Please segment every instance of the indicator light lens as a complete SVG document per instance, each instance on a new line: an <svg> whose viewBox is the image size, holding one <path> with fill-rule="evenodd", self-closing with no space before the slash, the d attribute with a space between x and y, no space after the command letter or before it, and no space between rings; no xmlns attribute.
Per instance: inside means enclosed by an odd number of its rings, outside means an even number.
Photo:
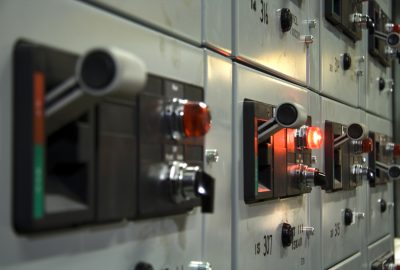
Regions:
<svg viewBox="0 0 400 270"><path fill-rule="evenodd" d="M186 137L199 137L203 136L207 133L211 126L211 116L208 107L205 103L201 102L191 102L189 101L184 104L183 117L183 122L184 132Z"/></svg>
<svg viewBox="0 0 400 270"><path fill-rule="evenodd" d="M371 138L367 138L362 141L362 152L365 153L369 153L373 151L373 142Z"/></svg>
<svg viewBox="0 0 400 270"><path fill-rule="evenodd" d="M400 156L400 144L396 144L395 143L393 152L394 156Z"/></svg>
<svg viewBox="0 0 400 270"><path fill-rule="evenodd" d="M391 31L398 33L400 33L400 24L396 24L393 26L393 30Z"/></svg>
<svg viewBox="0 0 400 270"><path fill-rule="evenodd" d="M323 135L321 129L318 127L309 127L307 130L307 147L311 149L317 149L321 147L323 140Z"/></svg>

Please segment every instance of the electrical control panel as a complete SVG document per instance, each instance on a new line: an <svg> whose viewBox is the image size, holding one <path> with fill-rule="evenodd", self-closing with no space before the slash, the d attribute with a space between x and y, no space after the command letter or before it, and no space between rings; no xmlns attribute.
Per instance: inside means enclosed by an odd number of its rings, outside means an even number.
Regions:
<svg viewBox="0 0 400 270"><path fill-rule="evenodd" d="M368 73L366 87L364 91L366 91L366 110L388 119L392 118L392 94L394 87L394 82L391 74L392 74L391 64L396 56L396 50L389 46L387 41L387 37L392 28L394 28L386 9L381 7L384 3L377 1L368 1L368 9L369 15L374 21L374 27L368 30L368 55L367 59L368 63Z"/></svg>
<svg viewBox="0 0 400 270"><path fill-rule="evenodd" d="M115 48L91 50L82 57L56 49L19 40L14 49L14 123L14 224L18 231L25 232L128 219L133 219L184 213L200 205L205 212L212 212L213 205L214 179L202 172L203 168L204 136L210 127L210 111L204 101L204 89L153 75L146 75L142 63L127 52ZM123 78L124 73L136 72L136 77Z"/></svg>
<svg viewBox="0 0 400 270"><path fill-rule="evenodd" d="M328 192L340 190L349 190L354 189L362 184L362 180L363 176L367 176L368 170L368 165L363 157L363 153L372 151L372 142L367 136L367 132L362 124L357 123L353 123L348 126L337 123L336 122L326 121L325 124L325 169L327 177L326 186L322 187Z"/></svg>
<svg viewBox="0 0 400 270"><path fill-rule="evenodd" d="M368 158L371 177L369 177L369 185L366 185L367 208L367 238L368 244L372 244L382 238L392 233L393 228L394 206L393 184L384 165L390 165L393 163L394 155L394 149L396 144L392 143L391 135L392 129L392 125L390 121L382 119L370 114L367 114L367 124L370 128L370 137L373 143L373 151L369 153ZM385 134L381 132L385 130Z"/></svg>
<svg viewBox="0 0 400 270"><path fill-rule="evenodd" d="M243 104L243 138L244 170L244 198L247 203L254 203L262 200L284 198L310 192L313 185L325 185L325 175L317 169L312 167L312 149L321 147L323 137L322 131L317 127L313 127L311 123L311 117L307 117L305 108L295 103L282 103L278 107L249 99L244 99Z"/></svg>
<svg viewBox="0 0 400 270"><path fill-rule="evenodd" d="M309 0L297 1L268 1L260 0L244 1L238 0L233 1L235 14L233 54L238 59L251 64L288 79L305 85L307 81L307 47L312 45L313 37L308 34L309 23L315 23L308 20L308 12Z"/></svg>
<svg viewBox="0 0 400 270"><path fill-rule="evenodd" d="M374 269L382 269L386 270L391 269L396 269L396 267L392 268L389 267L396 266L394 263L393 250L393 239L391 235L386 235L386 236L369 245L367 250L368 256L368 264L367 269L373 270Z"/></svg>
<svg viewBox="0 0 400 270"><path fill-rule="evenodd" d="M3 46L0 56L1 69L8 71L1 74L5 93L1 101L4 110L0 117L0 122L8 131L2 138L3 149L2 154L3 192L0 205L2 234L3 254L0 259L0 268L19 268L42 269L46 267L64 269L69 269L74 265L79 268L140 268L149 265L155 269L188 268L191 261L201 261L202 239L202 215L199 207L190 207L178 214L148 219L123 218L119 216L135 209L139 210L138 190L134 187L139 185L138 149L132 147L139 124L138 114L140 98L152 100L159 105L157 112L147 111L144 120L149 121L149 116L161 113L165 116L165 101L171 100L163 95L169 82L177 84L177 92L184 95L182 100L194 98L201 93L201 101L205 97L204 56L203 50L118 17L78 1L60 2L43 0L34 3L6 2L0 11ZM94 48L119 48L113 52L130 52L119 60L133 58L128 55L134 54L145 66L146 81L136 97L121 98L116 96L96 97L95 108L89 108L89 116L72 118L66 122L52 121L44 117L44 122L35 119L39 131L41 123L46 130L45 137L33 137L33 126L17 134L14 130L17 126L33 122L32 117L45 116L44 103L34 103L38 111L33 111L33 88L44 94L46 89L51 89L77 73L77 61ZM67 227L59 223L45 224L60 229L49 232L47 227L40 227L40 232L34 235L18 234L13 227L16 216L13 202L17 188L15 181L16 153L13 146L20 136L28 139L30 133L32 139L45 139L46 145L51 143L52 148L60 147L66 150L66 155L45 152L53 157L42 162L54 164L66 161L67 165L77 169L69 171L56 166L52 168L61 186L53 186L51 190L67 195L61 204L52 204L53 211L61 211L57 216L57 222L68 219L74 227ZM58 176L72 176L67 172L78 172L82 180L81 185L94 185L92 204L83 203L84 186L81 193L73 194L76 189L62 186L63 182ZM14 58L18 42L22 39L29 42L39 54L32 53L35 57L24 56L24 65L15 65ZM27 87L22 94L16 87L32 84L32 76L14 83L17 66L22 67L21 73L27 75L34 70L30 63L36 63L43 75L35 75L36 86ZM80 227L82 215L72 217L71 208L93 211L92 216ZM204 152L201 158L185 156L184 162L191 166L204 167ZM57 101L66 101L53 108L63 109L71 100L64 98L77 90L73 87L61 96L57 96ZM120 197L105 201L100 208L97 196L103 196L120 193ZM124 78L125 82L135 81L142 72L138 69ZM28 112L21 122L14 121L20 108ZM33 174L27 166L22 168L30 176L20 180L29 183ZM133 172L132 184L122 178L121 173L129 175ZM24 95L19 106L14 103L17 93ZM94 157L90 154L93 150L92 144L100 145ZM22 205L32 203L30 195L21 201ZM111 184L99 193L101 182ZM48 129L54 129L51 142L47 136ZM94 171L93 175L82 173L85 167ZM126 204L121 205L121 200L132 194ZM122 166L123 170L108 170L117 166ZM155 199L161 195L153 192L150 196ZM153 133L160 133L155 122ZM128 60L123 68L133 67ZM105 217L100 224L94 218ZM44 216L52 214L45 207ZM168 194L167 206L173 202ZM195 140L190 145L197 146L200 142ZM32 154L28 153L23 159L32 158ZM127 165L132 156L137 160ZM20 16L24 18L24 24L19 24ZM4 30L13 24L13 31ZM65 204L72 207L63 212ZM148 152L150 158L158 152ZM202 138L200 143L205 151L204 142ZM165 141L171 135L167 130ZM38 177L43 176L40 171L36 171ZM168 125L171 121L161 121ZM171 140L172 144L182 144ZM133 149L127 156L123 154ZM100 165L91 167L94 162ZM126 89L120 84L120 90ZM162 190L167 194L171 190ZM112 204L117 202L120 208ZM21 108L24 103L28 108ZM163 153L160 158L167 158ZM66 120L70 115L64 114ZM21 150L29 151L29 147ZM160 140L157 144L166 142ZM196 160L200 163L190 163Z"/></svg>
<svg viewBox="0 0 400 270"><path fill-rule="evenodd" d="M281 269L292 267L294 261L300 269L309 269L312 262L310 245L317 242L314 224L310 224L307 194L301 194L298 189L290 197L278 199L279 192L291 191L282 184L295 179L292 183L298 185L302 178L290 179L290 157L294 152L288 151L288 147L294 138L294 127L299 128L312 118L319 119L317 114L311 114L309 108L309 93L304 89L262 73L238 64L234 64L234 78L235 106L234 123L236 127L234 131L239 136L235 137L234 162L239 165L234 170L235 184L238 188L234 192L238 205L234 213L238 227L233 229L233 239L237 244L237 249L233 250L235 260L238 269L245 269L250 260L254 269L261 269L267 265L274 265ZM290 128L285 128L278 123L285 124L295 123L297 119L302 120ZM309 155L310 151L304 148L301 155ZM272 181L271 175L281 182ZM296 110L304 107L304 113ZM247 151L256 155L252 158ZM295 118L293 112L299 112ZM271 171L268 166L274 167ZM255 197L246 197L248 194ZM253 175L249 176L253 169Z"/></svg>

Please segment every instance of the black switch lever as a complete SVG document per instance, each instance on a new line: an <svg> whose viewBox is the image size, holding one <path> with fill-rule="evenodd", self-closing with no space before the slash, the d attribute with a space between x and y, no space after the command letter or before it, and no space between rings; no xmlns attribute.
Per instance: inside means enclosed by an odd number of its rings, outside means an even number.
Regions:
<svg viewBox="0 0 400 270"><path fill-rule="evenodd" d="M200 172L197 172L195 185L196 187L196 195L200 197L201 199L201 203L202 213L213 213L214 207L215 182L214 178L208 174L202 171L198 171Z"/></svg>

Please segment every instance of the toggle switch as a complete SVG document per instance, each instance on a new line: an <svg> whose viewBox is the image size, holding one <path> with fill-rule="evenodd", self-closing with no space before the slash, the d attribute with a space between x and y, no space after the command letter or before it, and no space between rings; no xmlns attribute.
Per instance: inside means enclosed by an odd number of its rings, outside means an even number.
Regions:
<svg viewBox="0 0 400 270"><path fill-rule="evenodd" d="M275 112L275 116L268 121L262 124L258 128L258 144L265 142L271 136L275 133L284 128L298 128L302 126L306 123L307 117L307 113L304 107L299 104L295 103L282 103L276 108Z"/></svg>
<svg viewBox="0 0 400 270"><path fill-rule="evenodd" d="M179 99L175 98L170 102L167 105L165 109L165 116L167 120L170 135L173 139L178 140L183 138L198 137L204 136L209 130L211 126L211 115L208 107L205 103L201 102L196 102L190 101L183 99Z"/></svg>
<svg viewBox="0 0 400 270"><path fill-rule="evenodd" d="M282 244L284 248L291 246L292 242L293 242L294 234L294 229L291 225L287 223L283 223L282 225L281 238Z"/></svg>
<svg viewBox="0 0 400 270"><path fill-rule="evenodd" d="M167 178L170 182L170 187L171 197L174 202L179 204L196 198L200 198L202 211L204 213L213 213L215 182L213 177L201 170L199 166L189 166L187 163L175 161L169 166L167 173ZM166 177L160 177L163 179Z"/></svg>
<svg viewBox="0 0 400 270"><path fill-rule="evenodd" d="M307 236L314 235L315 228L311 226L306 226L302 228L303 231Z"/></svg>
<svg viewBox="0 0 400 270"><path fill-rule="evenodd" d="M133 54L128 51L116 47L92 48L78 58L75 68L75 74L53 89L49 91L45 98L46 108L45 112L46 120L46 132L49 134L66 124L75 119L81 115L104 97L110 97L108 96L133 100L136 95L143 89L147 79L147 69L143 61Z"/></svg>
<svg viewBox="0 0 400 270"><path fill-rule="evenodd" d="M280 10L280 23L282 32L285 32L283 33L290 31L293 23L293 16L289 8L283 8L281 9Z"/></svg>

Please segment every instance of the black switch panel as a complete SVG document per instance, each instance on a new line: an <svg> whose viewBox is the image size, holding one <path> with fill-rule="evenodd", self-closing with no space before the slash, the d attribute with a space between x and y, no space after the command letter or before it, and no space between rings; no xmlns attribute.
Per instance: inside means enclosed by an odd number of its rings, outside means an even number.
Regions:
<svg viewBox="0 0 400 270"><path fill-rule="evenodd" d="M274 150L274 144L275 137L270 138L269 140L262 144L258 144L257 135L258 137L258 127L273 117L273 106L263 103L247 99L245 98L243 108L243 147L244 177L244 199L246 203L250 203L274 198L274 163L273 159L285 159L285 154L275 155ZM285 184L285 181L280 181L284 184Z"/></svg>
<svg viewBox="0 0 400 270"><path fill-rule="evenodd" d="M245 99L243 105L243 143L244 187L244 199L247 204L261 201L288 197L300 195L311 191L311 186L320 179L324 179L325 175L321 173L316 169L311 167L311 149L307 147L307 141L306 137L307 129L311 124L311 117L309 117L300 128L296 129L282 127L275 130L270 136L265 139L263 133L266 126L270 125L274 119L275 106L261 102ZM303 136L295 136L300 132Z"/></svg>
<svg viewBox="0 0 400 270"><path fill-rule="evenodd" d="M391 139L389 136L376 132L370 132L369 135L372 140L373 144L373 151L369 153L369 168L374 172L374 176L369 179L370 186L383 185L388 183L389 179L388 173L383 169L378 166L376 166L376 162L380 162L384 164L389 165L393 163L393 152L387 149L388 142L390 145Z"/></svg>
<svg viewBox="0 0 400 270"><path fill-rule="evenodd" d="M375 25L374 30L370 30L369 33L368 44L368 48L370 55L383 65L385 67L390 66L391 60L389 55L385 51L386 45L386 41L379 38L374 35L375 31L385 34L388 34L385 25L391 21L387 14L382 10L378 3L374 0L370 0L368 9L369 11L369 15L373 20Z"/></svg>
<svg viewBox="0 0 400 270"><path fill-rule="evenodd" d="M51 118L54 109L67 103L71 94L79 91L78 81L73 84L61 95L59 89L76 76L76 65L81 56L58 49L26 41L18 41L14 48L14 61L13 178L13 217L15 229L21 233L26 233L85 225L120 221L184 213L200 205L204 213L213 211L214 179L203 172L204 134L208 131L210 120L208 108L204 103L204 88L149 74L145 85L141 92L129 98L118 96L106 96L96 99L86 99L77 105L84 107L75 118L64 109L56 118ZM165 119L167 105L173 101L184 108L182 122L175 120L176 128L190 135L177 138L171 136L171 127ZM167 181L172 169L178 168L181 175L176 174L176 181ZM200 122L197 112L203 112Z"/></svg>
<svg viewBox="0 0 400 270"><path fill-rule="evenodd" d="M357 0L325 0L325 17L327 21L328 21L345 34L353 41L361 40L362 34L361 27L350 20L350 15L356 13L362 13L362 3Z"/></svg>
<svg viewBox="0 0 400 270"><path fill-rule="evenodd" d="M346 142L335 147L335 139L345 136L347 127L341 124L329 121L325 121L325 149L324 153L325 157L325 164L326 184L323 188L328 192L332 192L340 190L354 189L354 188L361 183L351 181L351 173L350 150L349 146L350 142Z"/></svg>

